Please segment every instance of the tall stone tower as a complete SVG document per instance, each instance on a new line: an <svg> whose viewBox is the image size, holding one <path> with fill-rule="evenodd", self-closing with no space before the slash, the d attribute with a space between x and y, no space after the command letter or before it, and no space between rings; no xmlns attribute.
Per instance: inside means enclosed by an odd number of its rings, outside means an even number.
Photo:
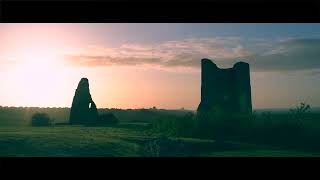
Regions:
<svg viewBox="0 0 320 180"><path fill-rule="evenodd" d="M225 69L221 69L216 66L211 60L207 59L202 59L201 64L201 101L198 107L197 111L200 112L218 111L230 114L238 114L243 115L250 114L252 111L251 93L250 76L249 64L244 62L238 62L231 68Z"/></svg>
<svg viewBox="0 0 320 180"><path fill-rule="evenodd" d="M87 78L82 78L79 83L74 96L70 113L69 122L71 124L85 124L96 121L98 117L98 114L96 106L93 100L92 99L89 88L89 82Z"/></svg>

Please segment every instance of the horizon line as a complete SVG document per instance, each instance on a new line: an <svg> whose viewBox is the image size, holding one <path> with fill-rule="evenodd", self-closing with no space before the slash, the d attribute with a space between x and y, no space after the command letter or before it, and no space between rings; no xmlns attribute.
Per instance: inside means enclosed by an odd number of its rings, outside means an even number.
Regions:
<svg viewBox="0 0 320 180"><path fill-rule="evenodd" d="M178 108L173 109L167 108L157 108L155 105L154 107L144 108L118 108L112 107L110 108L106 107L96 108L99 109L109 109L126 110L175 110L192 111L197 111L196 109ZM48 109L71 109L71 107L48 107L30 106L6 106L0 105L0 108L31 108ZM253 108L253 111L258 110L288 110L296 107L266 107L264 108ZM320 106L315 106L310 108L312 109L310 110L315 109L320 109Z"/></svg>

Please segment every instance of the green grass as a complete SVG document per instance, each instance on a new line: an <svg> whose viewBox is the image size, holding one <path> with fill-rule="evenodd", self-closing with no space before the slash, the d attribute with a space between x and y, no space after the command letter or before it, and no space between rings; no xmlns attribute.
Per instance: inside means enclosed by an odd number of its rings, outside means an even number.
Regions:
<svg viewBox="0 0 320 180"><path fill-rule="evenodd" d="M201 156L210 157L320 157L319 153L318 155L310 153L301 152L284 150L238 150L236 151L231 151L215 152L203 154L201 154Z"/></svg>
<svg viewBox="0 0 320 180"><path fill-rule="evenodd" d="M139 147L137 143L132 142L131 140L144 140L149 137L145 134L131 129L104 127L99 128L89 127L20 127L18 128L0 128L0 156L138 156Z"/></svg>
<svg viewBox="0 0 320 180"><path fill-rule="evenodd" d="M161 135L159 134L154 134L148 131L145 124L122 124L112 127L93 127L71 126L41 127L0 127L0 157L11 157L15 156L22 157L55 157L59 156L76 157L92 157L96 156L119 157L133 157L142 156L146 154L144 146L149 142L153 141ZM203 140L191 138L169 138L168 143L160 146L167 151L161 154L164 156L223 156L221 157L239 156L316 156L314 154L283 150L279 150L269 149L265 147L257 147L249 144L228 142L224 144L218 144L212 140ZM176 144L183 143L183 149L177 149Z"/></svg>

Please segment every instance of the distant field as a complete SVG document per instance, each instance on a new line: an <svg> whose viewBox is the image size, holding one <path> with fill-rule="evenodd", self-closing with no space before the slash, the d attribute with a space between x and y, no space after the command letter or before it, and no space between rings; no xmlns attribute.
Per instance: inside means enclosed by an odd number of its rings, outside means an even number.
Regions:
<svg viewBox="0 0 320 180"><path fill-rule="evenodd" d="M38 108L34 107L28 108L0 107L0 156L74 156L78 157L93 156L120 157L161 156L228 157L236 156L255 157L289 157L320 156L320 153L312 153L303 151L311 151L320 152L320 147L318 144L320 137L320 115L319 111L313 111L305 115L301 126L303 131L300 131L293 126L284 126L280 124L292 121L288 115L289 110L259 110L255 112L254 125L251 132L256 134L241 139L237 136L233 137L231 142L217 142L213 140L208 140L208 136L203 136L204 139L188 138L181 137L200 137L198 136L188 136L188 129L190 130L188 122L193 119L183 118L192 111L184 110L166 110L153 108L147 109L99 109L99 114L108 113L113 113L119 120L119 124L113 126L103 127L90 127L80 126L58 125L54 127L31 127L30 119L33 114L39 112L47 113L53 119L55 123L68 123L70 108ZM186 130L179 134L173 134L181 131L171 127L184 127L180 129ZM263 115L264 112L271 112L270 119ZM205 126L201 131L206 131L209 126ZM183 119L175 121L178 117ZM197 127L193 123L191 127Z"/></svg>
<svg viewBox="0 0 320 180"><path fill-rule="evenodd" d="M23 126L30 125L31 116L35 113L39 113L39 112L48 114L50 118L53 118L56 123L65 123L69 121L70 108L49 108L27 107L0 107L0 126ZM108 113L112 113L122 122L150 122L160 118L182 116L191 111L187 110L175 110L149 109L108 109L98 109L99 114Z"/></svg>
<svg viewBox="0 0 320 180"><path fill-rule="evenodd" d="M161 135L152 133L147 129L145 124L142 123L138 124L130 123L128 124L121 124L115 127L90 127L72 126L50 127L0 127L0 156L16 156L20 157L29 156L35 157L52 156L71 156L90 157L94 156L121 157L153 156L154 152L158 156L249 156L317 156L314 154L283 150L275 150L271 148L261 147L245 144L229 143L219 144L211 140L203 140L188 138L180 138L170 139L153 147L147 145L152 144ZM160 145L161 149L155 149Z"/></svg>

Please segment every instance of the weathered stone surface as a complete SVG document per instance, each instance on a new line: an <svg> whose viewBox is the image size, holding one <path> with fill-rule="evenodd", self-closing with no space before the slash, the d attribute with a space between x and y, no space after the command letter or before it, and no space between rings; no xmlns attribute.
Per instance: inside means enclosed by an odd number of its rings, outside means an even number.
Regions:
<svg viewBox="0 0 320 180"><path fill-rule="evenodd" d="M89 83L87 78L82 78L79 83L74 96L70 113L70 117L69 120L70 124L85 124L89 123L98 119L98 114L96 106L93 100L92 99L89 88Z"/></svg>
<svg viewBox="0 0 320 180"><path fill-rule="evenodd" d="M217 111L230 114L247 114L252 112L251 92L249 64L244 62L238 62L231 68L225 69L221 69L216 66L211 60L207 59L202 59L201 64L201 101L198 107L197 111L202 112Z"/></svg>
<svg viewBox="0 0 320 180"><path fill-rule="evenodd" d="M98 121L99 116L97 108L95 103L94 102L93 100L91 103L91 107L89 108L90 114L90 119L89 119L91 124L92 121L93 123L97 121Z"/></svg>

